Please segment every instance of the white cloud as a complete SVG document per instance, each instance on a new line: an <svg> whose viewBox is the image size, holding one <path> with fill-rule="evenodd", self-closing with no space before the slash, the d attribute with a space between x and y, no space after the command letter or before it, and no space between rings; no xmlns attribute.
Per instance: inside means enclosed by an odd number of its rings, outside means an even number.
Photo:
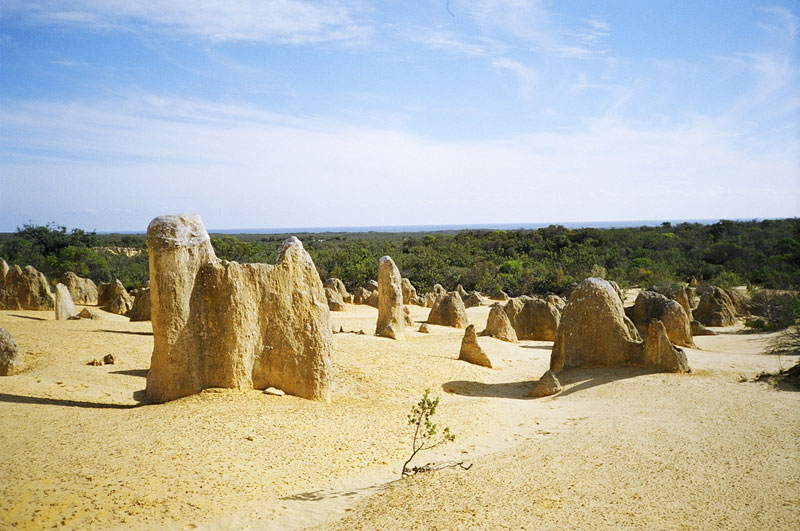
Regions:
<svg viewBox="0 0 800 531"><path fill-rule="evenodd" d="M63 2L52 0L12 1L3 7L6 14L16 13L42 23L79 25L100 28L124 28L142 24L154 30L219 41L241 41L303 44L330 41L358 42L364 39L371 31L367 25L356 22L354 12L361 10L356 2L348 5L333 0L314 2L303 0L74 0L66 7Z"/></svg>
<svg viewBox="0 0 800 531"><path fill-rule="evenodd" d="M5 104L0 110L5 135L0 140L0 229L7 230L30 220L104 229L143 229L156 214L197 210L211 227L247 227L528 222L545 221L793 216L798 212L800 147L748 150L752 138L713 118L696 117L674 126L651 128L635 126L620 119L588 120L578 132L533 134L481 142L437 141L394 130L361 127L273 114L254 108L152 97L102 103L35 101ZM77 212L89 202L97 213Z"/></svg>

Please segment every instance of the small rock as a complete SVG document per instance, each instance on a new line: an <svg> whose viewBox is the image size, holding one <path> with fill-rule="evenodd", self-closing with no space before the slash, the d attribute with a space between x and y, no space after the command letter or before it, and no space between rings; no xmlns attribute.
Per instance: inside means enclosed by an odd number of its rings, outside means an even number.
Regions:
<svg viewBox="0 0 800 531"><path fill-rule="evenodd" d="M98 359L95 359L91 361L86 365L93 366L101 366L103 365L103 361Z"/></svg>
<svg viewBox="0 0 800 531"><path fill-rule="evenodd" d="M254 441L254 437L249 435L244 438L249 441Z"/></svg>
<svg viewBox="0 0 800 531"><path fill-rule="evenodd" d="M420 326L418 331L421 333L430 333L431 331L427 323L422 323Z"/></svg>
<svg viewBox="0 0 800 531"><path fill-rule="evenodd" d="M535 385L529 394L529 397L538 398L552 395L561 391L562 389L561 385L556 376L552 371L548 370L544 374Z"/></svg>
<svg viewBox="0 0 800 531"><path fill-rule="evenodd" d="M265 394L276 396L283 396L286 394L283 390L272 387L268 387L262 392Z"/></svg>
<svg viewBox="0 0 800 531"><path fill-rule="evenodd" d="M112 354L108 354L104 356L103 361L104 364L114 364L115 362L115 358Z"/></svg>

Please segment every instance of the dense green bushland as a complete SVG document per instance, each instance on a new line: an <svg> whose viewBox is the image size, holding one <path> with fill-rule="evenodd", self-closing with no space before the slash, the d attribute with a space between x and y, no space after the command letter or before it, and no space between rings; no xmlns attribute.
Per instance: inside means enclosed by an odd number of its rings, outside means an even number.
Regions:
<svg viewBox="0 0 800 531"><path fill-rule="evenodd" d="M710 225L686 224L617 229L568 229L558 225L535 230L434 232L430 233L338 233L298 234L323 277L339 277L351 288L377 276L377 259L390 254L404 275L423 293L437 282L452 290L459 283L467 289L488 292L501 288L510 294L561 292L586 276L602 276L624 285L670 284L693 277L725 287L736 284L749 284L782 289L800 289L800 218L745 222L723 221ZM144 248L144 235L102 235L50 225L43 227L26 226L0 240L0 255L10 263L31 264L53 277L69 269L98 281L116 277L132 288L147 279L147 252L131 257L103 250L113 247ZM240 235L212 235L212 242L219 257L242 262L274 262L280 244L287 235Z"/></svg>

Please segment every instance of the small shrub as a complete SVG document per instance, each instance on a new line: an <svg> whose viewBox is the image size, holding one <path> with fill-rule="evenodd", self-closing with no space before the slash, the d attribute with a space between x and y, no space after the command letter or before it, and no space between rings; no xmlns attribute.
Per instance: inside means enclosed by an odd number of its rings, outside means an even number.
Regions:
<svg viewBox="0 0 800 531"><path fill-rule="evenodd" d="M413 407L408 417L408 423L414 430L412 441L412 453L403 465L401 473L402 478L419 472L429 470L429 466L408 468L409 463L420 451L431 449L454 440L455 436L450 433L449 427L444 427L441 436L437 438L438 426L429 419L435 414L439 401L438 397L430 398L430 388L424 390L423 398Z"/></svg>

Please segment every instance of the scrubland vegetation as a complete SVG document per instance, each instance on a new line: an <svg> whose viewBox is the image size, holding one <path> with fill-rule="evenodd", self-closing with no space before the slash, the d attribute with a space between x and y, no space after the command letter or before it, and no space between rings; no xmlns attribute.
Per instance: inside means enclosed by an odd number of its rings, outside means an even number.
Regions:
<svg viewBox="0 0 800 531"><path fill-rule="evenodd" d="M490 292L501 289L513 296L549 292L560 293L587 276L601 276L624 285L667 285L690 277L724 287L745 284L775 289L800 289L800 218L742 222L724 220L711 225L686 223L653 227L610 229L568 229L559 225L535 230L491 231L472 230L425 233L337 233L297 234L313 258L322 278L338 277L351 289L376 276L376 265L380 256L391 255L404 277L408 277L421 293L437 282L452 290L459 283L466 289ZM119 278L128 289L137 287L149 278L144 234L102 234L50 224L46 226L27 225L10 234L0 235L0 256L11 264L32 265L52 278L70 270L99 282ZM218 257L243 262L274 262L280 244L287 235L240 234L211 236Z"/></svg>

